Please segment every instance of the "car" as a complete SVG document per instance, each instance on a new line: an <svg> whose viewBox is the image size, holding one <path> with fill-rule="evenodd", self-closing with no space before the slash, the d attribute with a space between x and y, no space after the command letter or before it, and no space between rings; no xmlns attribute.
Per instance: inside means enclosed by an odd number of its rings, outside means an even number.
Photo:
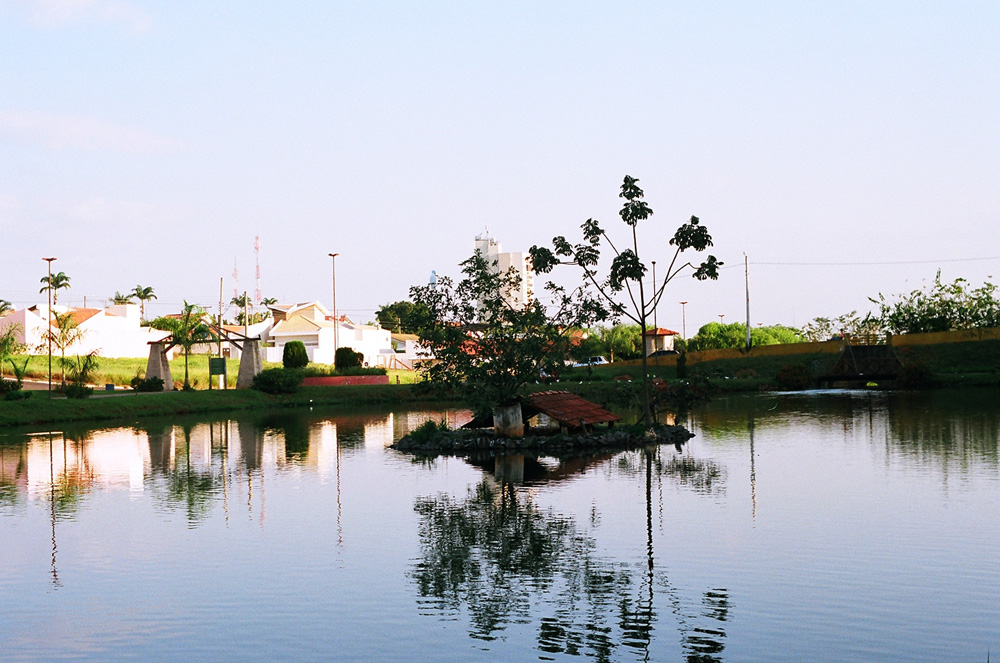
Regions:
<svg viewBox="0 0 1000 663"><path fill-rule="evenodd" d="M601 356L594 356L588 358L584 361L572 364L573 368L601 365L605 365L609 363L605 357Z"/></svg>

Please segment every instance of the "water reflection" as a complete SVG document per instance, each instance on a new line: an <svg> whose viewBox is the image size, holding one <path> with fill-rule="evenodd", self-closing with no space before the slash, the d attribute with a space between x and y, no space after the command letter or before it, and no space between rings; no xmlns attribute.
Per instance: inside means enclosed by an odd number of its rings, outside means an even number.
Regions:
<svg viewBox="0 0 1000 663"><path fill-rule="evenodd" d="M945 480L952 474L963 476L974 470L1000 468L1000 418L997 414L995 389L980 389L919 392L839 391L829 390L724 398L695 412L686 423L689 428L707 439L728 444L747 440L748 436L778 429L793 430L801 424L840 432L845 439L864 444L881 443L890 461L899 461L911 466L936 468Z"/></svg>
<svg viewBox="0 0 1000 663"><path fill-rule="evenodd" d="M415 426L438 413L405 414L399 422L393 413L355 414L338 416L306 415L302 411L248 416L208 422L191 419L177 423L152 423L138 427L7 436L0 444L0 508L12 510L36 501L50 502L54 520L73 518L91 490L127 490L136 497L147 491L162 509L183 514L191 527L200 525L220 505L228 521L234 506L242 503L249 518L266 521L266 475L270 472L310 470L338 485L338 522L342 513L339 487L342 455L383 450L399 427Z"/></svg>
<svg viewBox="0 0 1000 663"><path fill-rule="evenodd" d="M414 508L418 515L421 554L409 573L419 597L420 614L451 620L467 615L469 636L482 641L494 641L509 627L532 624L541 659L548 660L552 654L585 655L604 662L624 656L650 661L651 647L658 635L657 624L668 616L675 620L687 661L720 661L725 645L724 623L729 620L729 592L716 587L705 591L699 604L686 600L671 582L663 565L656 562L653 533L653 475L677 478L703 477L691 484L711 492L708 476L716 473L702 465L688 471L684 462L662 461L654 448L638 453L627 453L620 470L631 472L640 467L645 483L645 557L641 563L624 563L600 553L595 533L601 518L594 507L587 526L580 526L574 517L537 505L532 487L495 479L497 468L509 474L511 457L494 459L494 470L460 498L444 495L417 497ZM585 459L576 471L581 471L589 465Z"/></svg>

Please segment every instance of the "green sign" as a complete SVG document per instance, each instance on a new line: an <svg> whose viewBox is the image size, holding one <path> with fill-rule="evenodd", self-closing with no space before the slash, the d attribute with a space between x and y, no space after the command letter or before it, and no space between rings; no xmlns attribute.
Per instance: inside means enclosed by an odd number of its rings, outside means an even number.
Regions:
<svg viewBox="0 0 1000 663"><path fill-rule="evenodd" d="M226 359L224 358L209 358L209 364L210 376L215 375L226 375L227 373L226 366L227 368Z"/></svg>

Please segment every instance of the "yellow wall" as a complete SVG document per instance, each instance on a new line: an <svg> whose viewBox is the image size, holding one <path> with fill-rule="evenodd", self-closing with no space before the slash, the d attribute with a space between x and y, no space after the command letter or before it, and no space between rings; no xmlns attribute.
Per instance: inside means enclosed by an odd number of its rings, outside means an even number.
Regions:
<svg viewBox="0 0 1000 663"><path fill-rule="evenodd" d="M892 336L889 343L894 347L941 344L942 343L954 343L989 340L1000 340L1000 328L981 328L983 329L960 330L944 332L937 332L918 334L911 334Z"/></svg>

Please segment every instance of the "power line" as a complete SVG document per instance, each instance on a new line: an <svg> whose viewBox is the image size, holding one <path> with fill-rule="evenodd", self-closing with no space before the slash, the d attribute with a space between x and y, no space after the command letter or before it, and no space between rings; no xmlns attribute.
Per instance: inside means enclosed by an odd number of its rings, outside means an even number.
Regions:
<svg viewBox="0 0 1000 663"><path fill-rule="evenodd" d="M991 256L989 257L939 259L896 261L851 262L765 262L751 261L751 264L769 266L868 266L891 265L924 264L1000 260L1000 256ZM735 264L725 268L735 267Z"/></svg>

